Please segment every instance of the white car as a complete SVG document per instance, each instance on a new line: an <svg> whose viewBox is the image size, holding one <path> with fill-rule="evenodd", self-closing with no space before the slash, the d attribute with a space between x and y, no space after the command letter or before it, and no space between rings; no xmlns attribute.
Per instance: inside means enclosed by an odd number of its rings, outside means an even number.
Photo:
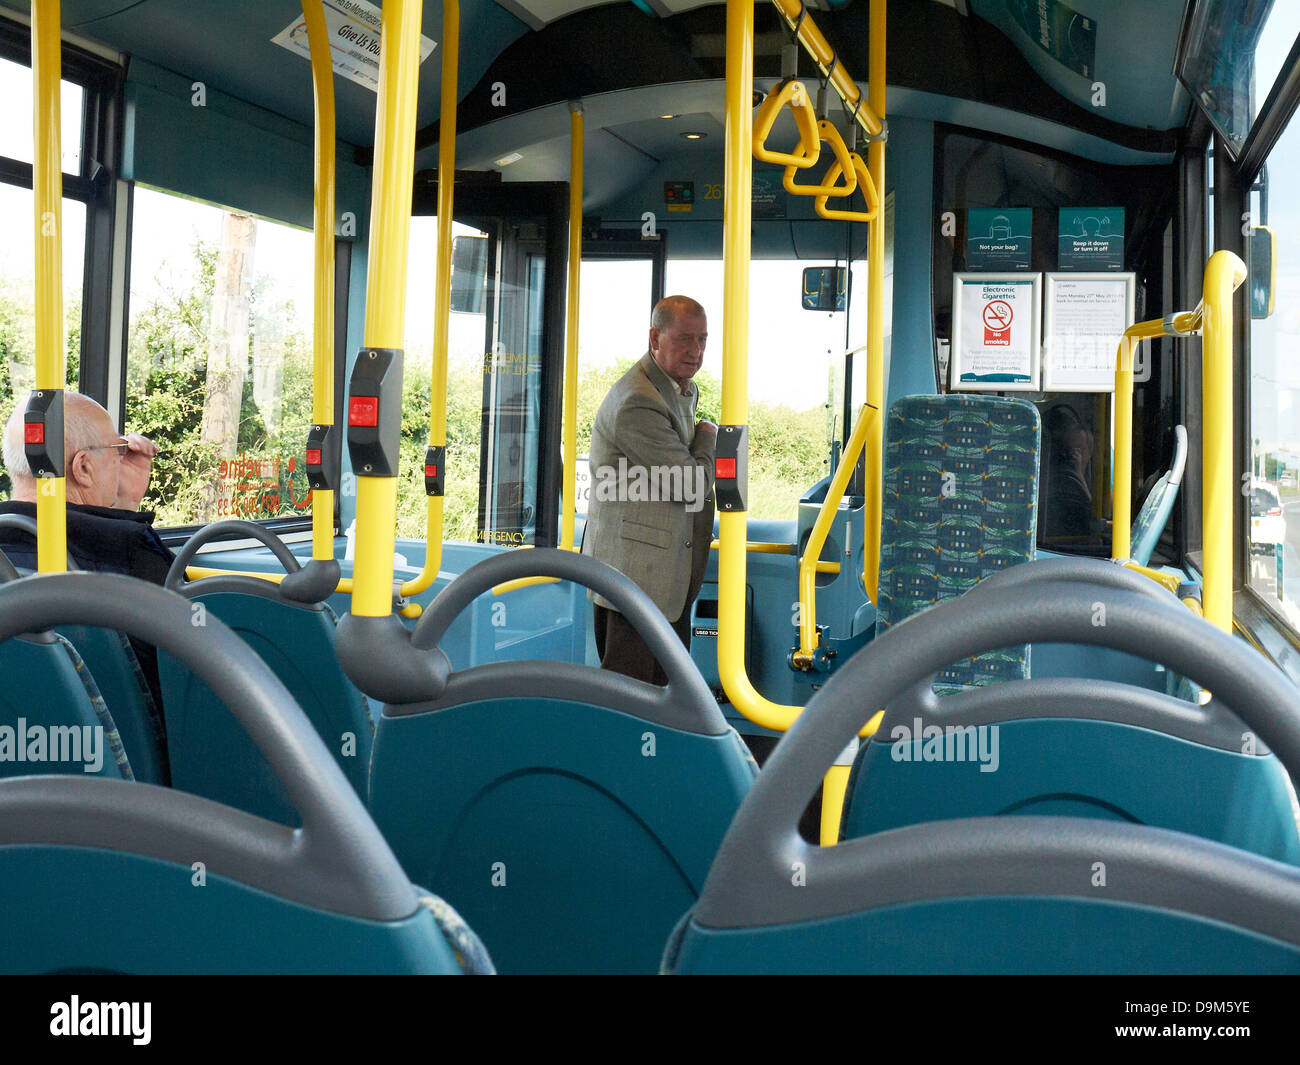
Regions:
<svg viewBox="0 0 1300 1065"><path fill-rule="evenodd" d="M1271 552L1275 544L1284 543L1286 538L1286 523L1278 489L1268 482L1252 481L1251 490L1251 537L1252 551Z"/></svg>

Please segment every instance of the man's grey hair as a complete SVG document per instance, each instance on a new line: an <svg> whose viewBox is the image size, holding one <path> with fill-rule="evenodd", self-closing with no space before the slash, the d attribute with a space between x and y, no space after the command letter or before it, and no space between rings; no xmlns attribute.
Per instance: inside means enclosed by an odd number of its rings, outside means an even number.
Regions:
<svg viewBox="0 0 1300 1065"><path fill-rule="evenodd" d="M69 462L78 451L96 446L95 433L89 415L94 408L99 406L95 401L76 393L66 393L64 406L65 436L65 464ZM23 428L27 399L19 398L6 425L3 440L3 459L12 481L21 478L32 479L33 475L24 452Z"/></svg>
<svg viewBox="0 0 1300 1065"><path fill-rule="evenodd" d="M652 314L651 327L661 332L671 327L679 316L704 316L706 312L703 306L692 298L682 295L674 295L663 298L654 308Z"/></svg>

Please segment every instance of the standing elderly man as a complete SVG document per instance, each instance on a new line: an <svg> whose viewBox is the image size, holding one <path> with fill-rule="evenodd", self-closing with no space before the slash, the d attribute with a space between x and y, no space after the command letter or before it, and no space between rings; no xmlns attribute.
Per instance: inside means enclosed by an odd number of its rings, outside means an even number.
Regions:
<svg viewBox="0 0 1300 1065"><path fill-rule="evenodd" d="M74 562L83 569L116 572L163 584L173 558L152 527L153 513L138 511L150 478L153 457L159 452L157 446L140 434L118 435L106 410L91 398L70 391L64 396L67 545ZM5 429L2 455L12 483L12 500L0 504L0 513L16 513L34 517L37 486L24 454L23 421L25 403L19 402ZM18 566L35 569L35 546L24 532L0 529L0 546Z"/></svg>
<svg viewBox="0 0 1300 1065"><path fill-rule="evenodd" d="M582 553L601 559L630 577L652 598L688 648L690 609L702 582L709 555L714 513L712 494L717 427L709 421L697 420L699 393L692 379L702 366L707 336L705 309L696 301L681 295L666 297L653 308L647 353L613 386L596 414L590 450L593 489L582 545ZM603 668L658 685L666 684L665 672L627 620L602 597L593 595L596 644Z"/></svg>

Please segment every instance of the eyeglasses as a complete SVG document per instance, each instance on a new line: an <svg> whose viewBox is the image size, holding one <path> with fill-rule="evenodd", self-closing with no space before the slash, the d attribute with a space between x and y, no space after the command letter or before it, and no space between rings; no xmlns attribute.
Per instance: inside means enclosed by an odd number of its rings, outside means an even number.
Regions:
<svg viewBox="0 0 1300 1065"><path fill-rule="evenodd" d="M125 457L130 448L129 442L124 441L120 442L80 449L84 451L105 450L111 449L116 451L119 457Z"/></svg>

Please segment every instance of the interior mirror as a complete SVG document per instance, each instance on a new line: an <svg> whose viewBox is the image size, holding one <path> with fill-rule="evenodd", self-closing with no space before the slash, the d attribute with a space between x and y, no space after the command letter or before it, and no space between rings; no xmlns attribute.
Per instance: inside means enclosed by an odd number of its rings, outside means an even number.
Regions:
<svg viewBox="0 0 1300 1065"><path fill-rule="evenodd" d="M1251 226L1248 245L1250 312L1252 319L1264 319L1270 317L1274 310L1274 296L1276 289L1276 240L1274 231L1268 226Z"/></svg>
<svg viewBox="0 0 1300 1065"><path fill-rule="evenodd" d="M843 267L805 267L802 276L802 307L806 310L829 311L844 311L847 305L847 269Z"/></svg>
<svg viewBox="0 0 1300 1065"><path fill-rule="evenodd" d="M456 312L482 314L485 309L487 248L488 240L487 236L467 235L453 236L450 305L450 311Z"/></svg>

